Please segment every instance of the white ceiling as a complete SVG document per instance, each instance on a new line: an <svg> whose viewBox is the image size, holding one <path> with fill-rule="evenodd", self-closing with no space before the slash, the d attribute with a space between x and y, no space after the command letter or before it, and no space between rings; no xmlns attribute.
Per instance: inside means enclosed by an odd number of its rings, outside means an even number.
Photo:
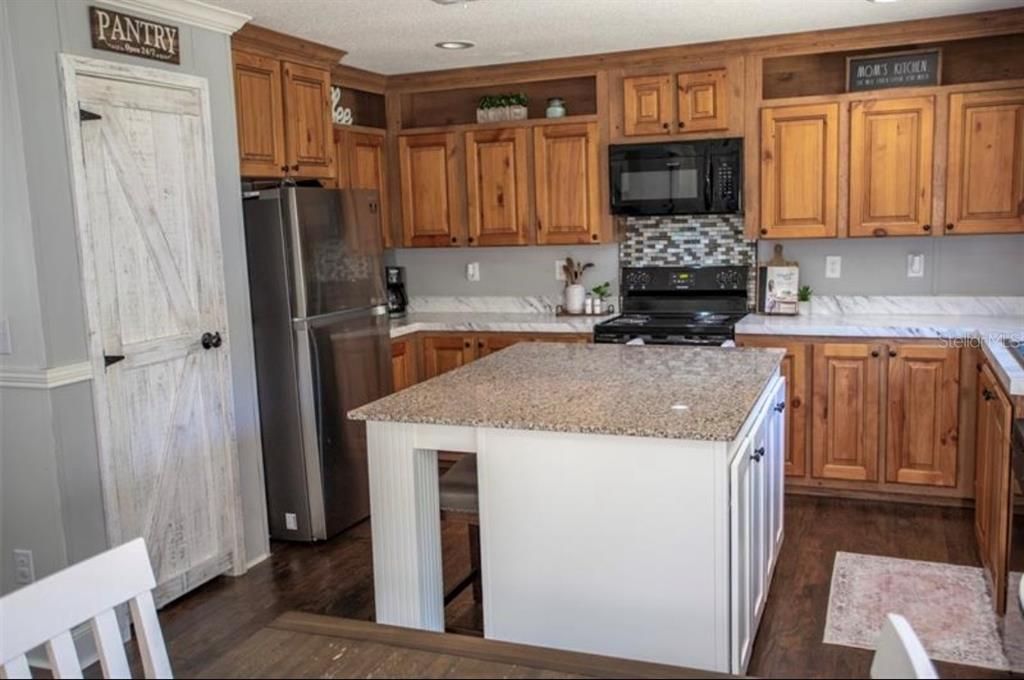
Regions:
<svg viewBox="0 0 1024 680"><path fill-rule="evenodd" d="M204 0L209 3L250 14L256 24L346 50L343 63L385 74L392 74L702 42L715 40L878 23L1023 6L1024 0L903 0L883 3L864 0L477 0L444 6L430 0ZM473 40L477 47L461 51L438 50L433 43L445 40Z"/></svg>

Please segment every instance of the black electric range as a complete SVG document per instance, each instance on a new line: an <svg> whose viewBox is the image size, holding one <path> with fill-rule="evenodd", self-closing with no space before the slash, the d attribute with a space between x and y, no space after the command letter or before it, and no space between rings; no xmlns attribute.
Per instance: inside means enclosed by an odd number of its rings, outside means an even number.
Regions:
<svg viewBox="0 0 1024 680"><path fill-rule="evenodd" d="M659 267L623 268L621 280L623 314L595 326L594 341L598 343L624 343L640 338L646 344L679 345L719 345L734 338L734 326L748 311L747 283L748 268L741 266L708 266L704 267Z"/></svg>

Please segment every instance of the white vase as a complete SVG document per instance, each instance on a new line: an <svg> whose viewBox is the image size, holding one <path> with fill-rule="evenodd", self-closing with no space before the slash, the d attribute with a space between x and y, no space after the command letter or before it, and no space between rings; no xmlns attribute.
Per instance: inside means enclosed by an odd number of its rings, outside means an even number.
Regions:
<svg viewBox="0 0 1024 680"><path fill-rule="evenodd" d="M585 296L586 292L584 286L577 284L566 286L565 293L565 307L567 312L571 314L583 314Z"/></svg>
<svg viewBox="0 0 1024 680"><path fill-rule="evenodd" d="M811 308L812 304L811 301L799 301L799 307L798 314L805 316L810 315L812 312Z"/></svg>

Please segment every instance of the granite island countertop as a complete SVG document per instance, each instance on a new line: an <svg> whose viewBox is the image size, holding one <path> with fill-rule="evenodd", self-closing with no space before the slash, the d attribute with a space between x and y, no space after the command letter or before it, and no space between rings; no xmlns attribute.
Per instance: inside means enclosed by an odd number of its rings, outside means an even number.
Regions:
<svg viewBox="0 0 1024 680"><path fill-rule="evenodd" d="M521 343L351 411L348 417L357 420L516 429L712 441L733 441L780 365L785 352L777 349L727 348Z"/></svg>
<svg viewBox="0 0 1024 680"><path fill-rule="evenodd" d="M395 338L418 332L509 332L532 333L591 333L597 323L612 318L615 314L584 316L559 316L553 313L524 313L461 311L411 312L407 316L391 320L390 338Z"/></svg>

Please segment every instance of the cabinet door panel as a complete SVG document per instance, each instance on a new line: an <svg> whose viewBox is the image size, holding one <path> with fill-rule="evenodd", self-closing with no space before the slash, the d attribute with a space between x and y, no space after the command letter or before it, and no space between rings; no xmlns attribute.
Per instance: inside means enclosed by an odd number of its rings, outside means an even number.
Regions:
<svg viewBox="0 0 1024 680"><path fill-rule="evenodd" d="M475 358L474 347L474 340L471 336L445 335L425 336L422 339L423 363L423 375L424 379L432 378L469 363Z"/></svg>
<svg viewBox="0 0 1024 680"><path fill-rule="evenodd" d="M575 244L597 242L599 238L600 206L597 123L542 125L534 129L535 183L537 222L537 239L539 244Z"/></svg>
<svg viewBox="0 0 1024 680"><path fill-rule="evenodd" d="M283 62L284 89L285 133L289 173L298 177L323 178L333 178L335 174L333 135L330 98L330 74L328 70L287 62Z"/></svg>
<svg viewBox="0 0 1024 680"><path fill-rule="evenodd" d="M524 127L515 129L475 131L466 133L466 163L469 216L469 244L483 246L527 244L529 229L527 157L528 133Z"/></svg>
<svg viewBox="0 0 1024 680"><path fill-rule="evenodd" d="M813 423L812 472L814 477L850 480L877 481L881 407L881 347L864 344L837 344L827 343L814 346L813 395L814 419Z"/></svg>
<svg viewBox="0 0 1024 680"><path fill-rule="evenodd" d="M394 340L391 346L392 365L393 391L398 392L418 382L417 377L417 367L418 363L415 354L415 342L411 340Z"/></svg>
<svg viewBox="0 0 1024 680"><path fill-rule="evenodd" d="M850 146L850 236L921 235L931 230L932 174L934 135L934 97L929 97L856 101L851 103Z"/></svg>
<svg viewBox="0 0 1024 680"><path fill-rule="evenodd" d="M455 133L401 136L399 140L403 234L405 246L441 246L458 244L457 196L454 189L458 181L455 169Z"/></svg>
<svg viewBox="0 0 1024 680"><path fill-rule="evenodd" d="M753 562L753 527L752 490L753 440L748 438L736 455L730 467L730 543L732 654L731 672L738 675L745 673L753 642L754 635L752 587L752 571L756 568Z"/></svg>
<svg viewBox="0 0 1024 680"><path fill-rule="evenodd" d="M477 358L481 358L521 342L533 341L535 338L529 335L512 333L499 333L501 334L486 335L478 336L476 341L477 353Z"/></svg>
<svg viewBox="0 0 1024 680"><path fill-rule="evenodd" d="M677 75L678 107L678 131L682 133L691 132L698 132L727 129L729 120L728 104L729 100L726 68L697 73L685 73Z"/></svg>
<svg viewBox="0 0 1024 680"><path fill-rule="evenodd" d="M906 344L899 346L891 346L888 367L886 478L889 482L949 487L955 486L957 477L959 385L959 351L942 347Z"/></svg>
<svg viewBox="0 0 1024 680"><path fill-rule="evenodd" d="M1024 232L1024 88L1001 91L955 94L950 97L949 148L947 190L947 230L951 233L999 233Z"/></svg>
<svg viewBox="0 0 1024 680"><path fill-rule="evenodd" d="M821 104L770 108L762 109L761 198L761 234L769 238L832 237L837 233L838 136L838 104Z"/></svg>
<svg viewBox="0 0 1024 680"><path fill-rule="evenodd" d="M237 50L233 50L234 78L241 175L245 177L269 178L284 176L286 168L284 118L281 77L281 65L278 60Z"/></svg>
<svg viewBox="0 0 1024 680"><path fill-rule="evenodd" d="M666 74L662 75L624 78L623 82L624 94L624 122L623 131L626 136L666 134L670 132L673 115L671 108L671 77Z"/></svg>
<svg viewBox="0 0 1024 680"><path fill-rule="evenodd" d="M388 248L394 246L388 221L389 203L385 146L385 138L383 134L360 133L336 129L339 186L357 189L372 190L378 192L378 199L370 208L377 227L380 231L383 247Z"/></svg>
<svg viewBox="0 0 1024 680"><path fill-rule="evenodd" d="M1012 407L989 366L985 365L978 380L976 472L976 497L975 501L976 529L979 553L993 583L993 602L997 614L1002 615L1006 611L1010 530L1010 518L1012 505L1011 476L1011 441Z"/></svg>

